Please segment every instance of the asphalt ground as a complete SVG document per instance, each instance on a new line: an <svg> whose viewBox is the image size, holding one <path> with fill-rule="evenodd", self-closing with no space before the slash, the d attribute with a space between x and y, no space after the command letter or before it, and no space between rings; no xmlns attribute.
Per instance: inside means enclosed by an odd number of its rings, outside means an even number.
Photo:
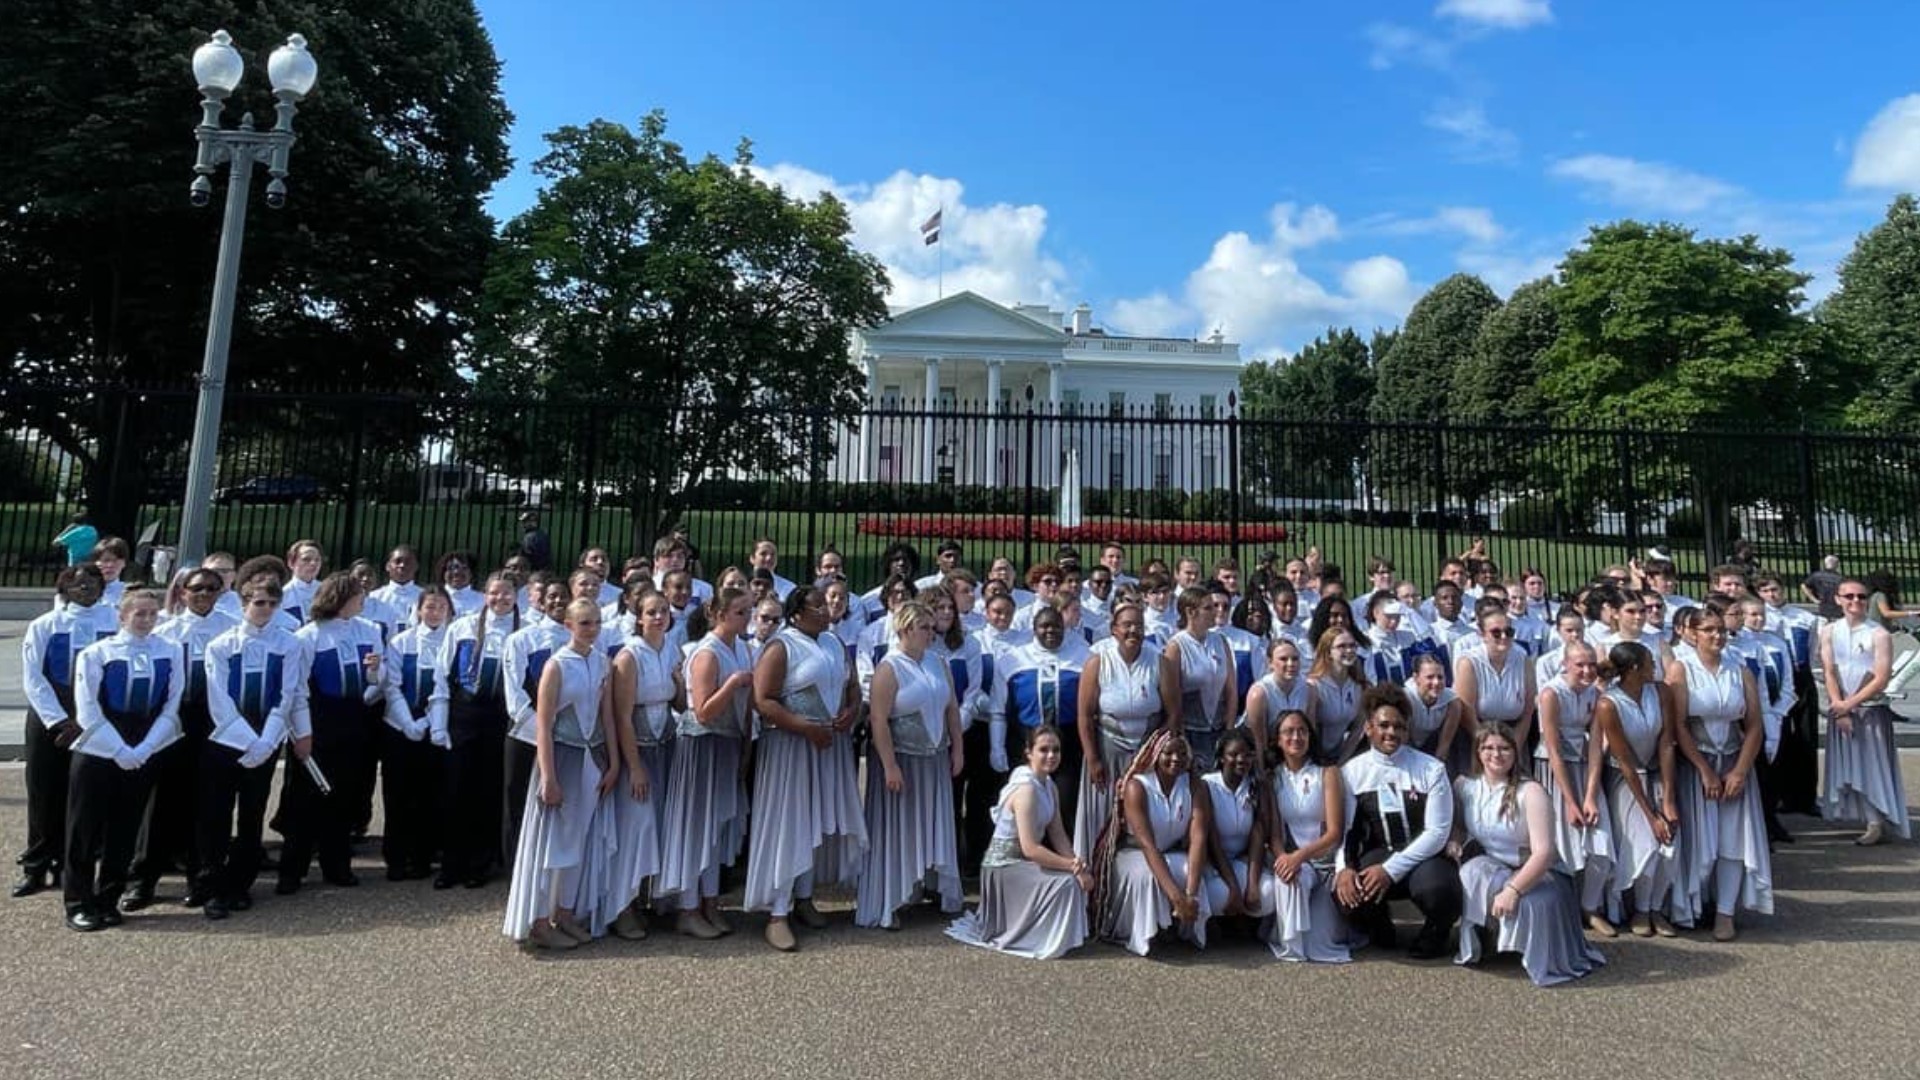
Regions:
<svg viewBox="0 0 1920 1080"><path fill-rule="evenodd" d="M763 917L735 915L741 931L717 943L694 942L659 928L644 942L601 941L565 955L523 953L499 934L506 886L433 892L426 882L386 883L372 859L359 859L363 886L350 890L314 885L287 899L261 887L258 907L217 925L169 901L99 934L66 931L57 894L0 902L0 1076L30 1078L130 1076L425 1077L1101 1076L1651 1077L1912 1077L1920 1073L1904 1010L1920 997L1920 850L1910 843L1857 849L1852 830L1789 817L1800 841L1775 853L1776 915L1746 918L1740 941L1619 939L1602 945L1608 966L1579 983L1537 990L1509 957L1476 971L1386 952L1341 967L1280 964L1253 940L1226 938L1204 953L1165 940L1144 960L1098 942L1056 962L1028 962L962 946L942 936L946 918L921 910L897 933L851 928L849 898L822 894L832 927L802 934L798 954L776 955L760 939ZM21 768L0 765L0 836L17 846L24 830ZM1911 803L1920 754L1903 753ZM160 894L177 899L180 883L168 878Z"/></svg>

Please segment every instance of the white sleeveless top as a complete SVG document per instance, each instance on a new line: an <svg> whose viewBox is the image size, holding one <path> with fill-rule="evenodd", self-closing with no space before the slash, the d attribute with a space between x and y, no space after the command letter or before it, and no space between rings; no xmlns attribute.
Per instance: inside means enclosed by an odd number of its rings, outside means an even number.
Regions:
<svg viewBox="0 0 1920 1080"><path fill-rule="evenodd" d="M1606 691L1607 698L1613 705L1619 718L1627 744L1645 771L1657 768L1656 756L1664 718L1660 702L1660 686L1650 681L1642 690L1639 700L1635 701L1622 689L1615 687Z"/></svg>
<svg viewBox="0 0 1920 1080"><path fill-rule="evenodd" d="M559 672L561 684L552 736L556 743L580 747L598 746L605 741L605 733L600 729L599 716L602 689L608 672L608 661L604 653L596 647L583 656L568 645L556 651L548 663Z"/></svg>
<svg viewBox="0 0 1920 1080"><path fill-rule="evenodd" d="M1867 682L1873 674L1875 648L1878 639L1887 634L1886 628L1871 622L1863 622L1859 627L1849 627L1845 620L1838 620L1830 624L1829 637L1842 694L1850 695ZM1869 704L1884 704L1884 696L1876 696Z"/></svg>
<svg viewBox="0 0 1920 1080"><path fill-rule="evenodd" d="M737 638L730 648L717 635L710 633L687 652L686 663L690 667L694 659L703 652L711 653L717 661L716 685L723 685L734 673L750 671L752 664L750 649L744 637ZM748 734L749 692L742 691L733 695L728 712L712 726L702 725L695 718L690 706L680 723L679 734L684 737L698 737L713 735L740 739Z"/></svg>
<svg viewBox="0 0 1920 1080"><path fill-rule="evenodd" d="M1516 722L1525 711L1527 659L1517 651L1510 651L1503 669L1497 672L1484 652L1469 657L1477 678L1478 700L1475 704L1477 714L1482 720L1506 723Z"/></svg>
<svg viewBox="0 0 1920 1080"><path fill-rule="evenodd" d="M1129 738L1138 739L1145 735L1160 712L1159 675L1160 650L1150 642L1142 642L1137 660L1130 666L1120 655L1118 639L1105 638L1091 649L1092 655L1100 657L1099 674L1100 688L1098 706L1101 717L1116 720Z"/></svg>
<svg viewBox="0 0 1920 1080"><path fill-rule="evenodd" d="M823 635L824 643L788 626L774 638L783 644L786 656L786 671L780 694L782 702L789 710L819 723L829 723L842 702L847 682L847 661L845 653L836 640Z"/></svg>
<svg viewBox="0 0 1920 1080"><path fill-rule="evenodd" d="M1189 774L1182 773L1176 780L1170 793L1163 793L1157 776L1150 771L1136 775L1133 779L1145 792L1153 843L1162 852L1184 845L1192 822L1193 808ZM1133 837L1136 846L1142 846L1140 837Z"/></svg>
<svg viewBox="0 0 1920 1080"><path fill-rule="evenodd" d="M1224 725L1220 715L1222 691L1235 671L1230 649L1223 640L1210 635L1206 641L1197 641L1189 631L1182 630L1172 638L1167 647L1178 649L1180 654L1181 685L1180 690L1186 726L1216 729ZM1197 709L1191 704L1197 696Z"/></svg>
<svg viewBox="0 0 1920 1080"><path fill-rule="evenodd" d="M675 692L673 675L680 665L680 654L671 638L666 639L657 651L647 644L643 637L634 636L624 647L635 663L634 730L656 744L666 733L666 726L671 717L671 702Z"/></svg>
<svg viewBox="0 0 1920 1080"><path fill-rule="evenodd" d="M1503 818L1500 811L1505 785L1491 785L1478 776L1457 778L1454 782L1456 810L1471 837L1479 843L1485 854L1508 867L1518 869L1525 861L1527 856L1528 832L1520 797L1532 781L1523 781L1512 808L1511 817Z"/></svg>
<svg viewBox="0 0 1920 1080"><path fill-rule="evenodd" d="M1403 685L1409 707L1408 728L1408 741L1416 747L1426 745L1436 738L1444 725L1448 708L1459 696L1449 687L1443 687L1435 702L1429 706L1423 701L1414 680L1410 679Z"/></svg>
<svg viewBox="0 0 1920 1080"><path fill-rule="evenodd" d="M1251 773L1244 777L1238 789L1228 789L1220 770L1205 774L1203 780L1208 785L1212 812L1212 824L1224 854L1228 859L1240 859L1246 856L1256 812L1254 793L1254 782Z"/></svg>
<svg viewBox="0 0 1920 1080"><path fill-rule="evenodd" d="M1708 672L1698 653L1685 657L1688 697L1685 713L1689 723L1699 722L1695 735L1701 750L1718 755L1737 751L1743 733L1738 728L1745 714L1744 675L1746 669L1741 663L1723 654L1717 672Z"/></svg>
<svg viewBox="0 0 1920 1080"><path fill-rule="evenodd" d="M889 721L917 714L925 730L927 744L937 749L945 744L945 708L951 696L950 677L944 664L928 650L918 662L901 652L894 649L881 660L892 668L896 677L897 689ZM901 750L901 739L895 738L896 752Z"/></svg>
<svg viewBox="0 0 1920 1080"><path fill-rule="evenodd" d="M1600 694L1594 685L1580 691L1574 690L1561 675L1552 680L1543 688L1555 695L1558 700L1557 726L1559 737L1559 750L1562 760L1570 764L1585 761L1590 739L1594 708ZM1535 760L1546 761L1549 754L1543 740L1535 750Z"/></svg>
<svg viewBox="0 0 1920 1080"><path fill-rule="evenodd" d="M1263 689L1265 704L1265 716L1256 718L1250 712L1243 715L1241 722L1243 726L1252 724L1257 718L1267 728L1270 741L1276 733L1273 729L1276 719L1289 711L1306 712L1311 688L1305 676L1296 676L1293 687L1289 690L1281 687L1276 676L1270 673L1261 677L1256 684Z"/></svg>
<svg viewBox="0 0 1920 1080"><path fill-rule="evenodd" d="M1309 762L1298 772L1291 771L1283 764L1275 769L1273 781L1276 804L1282 820L1297 847L1309 846L1323 835L1327 827L1324 788L1325 771L1322 766Z"/></svg>

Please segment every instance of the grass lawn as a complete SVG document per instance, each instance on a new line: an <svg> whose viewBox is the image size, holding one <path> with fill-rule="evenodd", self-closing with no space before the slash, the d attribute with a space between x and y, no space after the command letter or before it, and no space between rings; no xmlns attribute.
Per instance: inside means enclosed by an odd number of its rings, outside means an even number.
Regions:
<svg viewBox="0 0 1920 1080"><path fill-rule="evenodd" d="M210 546L246 556L265 551L281 552L295 538L319 539L335 566L357 556L379 558L393 543L411 542L427 557L458 547L476 549L484 564L497 564L519 539L518 508L475 504L361 504L351 516L343 504L215 507ZM846 558L851 576L864 587L877 582L879 558L889 539L860 533L856 514L733 510L687 512L683 523L711 576L728 564L743 564L756 538L771 536L782 551L781 570L796 580L808 571L811 553L832 542ZM1368 555L1387 556L1403 577L1425 584L1434 580L1442 557L1464 551L1470 538L1462 533L1437 534L1428 530L1321 523L1290 524L1288 542L1271 546L1288 556L1317 544L1326 561L1342 566L1350 580L1360 580ZM0 585L45 584L60 561L59 553L46 546L65 524L65 510L52 504L0 506ZM1505 571L1533 565L1544 571L1555 589L1570 585L1629 555L1621 538L1573 541L1494 535L1488 538L1492 556ZM542 512L557 558L563 561L589 545L606 546L616 559L634 546L630 518L623 509L571 510L561 507ZM1920 579L1920 553L1913 545L1836 543L1822 549L1840 554L1856 571L1885 563L1894 566L1909 584ZM1195 546L1170 543L1130 545L1127 561L1135 571L1149 559L1192 554L1208 566L1233 552L1225 545ZM1794 543L1762 543L1762 561L1797 576L1806 572L1804 548ZM968 544L968 564L982 570L996 553L1023 562L1028 554L1023 543L976 541ZM1685 579L1698 582L1708 569L1698 543L1672 545ZM177 508L155 509L142 523L160 522L162 538L176 534ZM1237 553L1249 573L1267 545L1247 543ZM929 566L939 535L911 539ZM1035 560L1052 555L1051 546L1037 541L1030 548ZM1088 563L1098 556L1096 545L1082 544L1081 555Z"/></svg>

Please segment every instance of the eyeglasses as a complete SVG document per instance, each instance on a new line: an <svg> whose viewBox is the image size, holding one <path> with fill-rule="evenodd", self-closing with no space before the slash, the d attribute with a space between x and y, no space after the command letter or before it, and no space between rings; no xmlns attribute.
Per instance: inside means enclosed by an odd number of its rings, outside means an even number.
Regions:
<svg viewBox="0 0 1920 1080"><path fill-rule="evenodd" d="M1843 600L1864 600L1868 598L1867 594L1859 592L1851 592L1849 593L1841 593L1837 594L1838 599Z"/></svg>
<svg viewBox="0 0 1920 1080"><path fill-rule="evenodd" d="M1038 579L1039 584L1054 585L1060 585L1061 579L1055 576L1045 576Z"/></svg>
<svg viewBox="0 0 1920 1080"><path fill-rule="evenodd" d="M1511 627L1495 627L1485 631L1488 636L1498 639L1512 639L1515 635L1515 630Z"/></svg>

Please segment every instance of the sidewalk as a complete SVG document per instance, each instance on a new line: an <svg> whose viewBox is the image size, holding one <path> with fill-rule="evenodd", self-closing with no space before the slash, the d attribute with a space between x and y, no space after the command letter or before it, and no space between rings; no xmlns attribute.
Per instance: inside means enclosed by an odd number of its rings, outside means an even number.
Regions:
<svg viewBox="0 0 1920 1080"><path fill-rule="evenodd" d="M0 619L0 762L22 760L26 704L21 678L20 642L28 621ZM1920 694L1894 701L1895 712L1908 722L1895 728L1896 744L1900 749L1920 749ZM1824 743L1824 720L1821 728Z"/></svg>

